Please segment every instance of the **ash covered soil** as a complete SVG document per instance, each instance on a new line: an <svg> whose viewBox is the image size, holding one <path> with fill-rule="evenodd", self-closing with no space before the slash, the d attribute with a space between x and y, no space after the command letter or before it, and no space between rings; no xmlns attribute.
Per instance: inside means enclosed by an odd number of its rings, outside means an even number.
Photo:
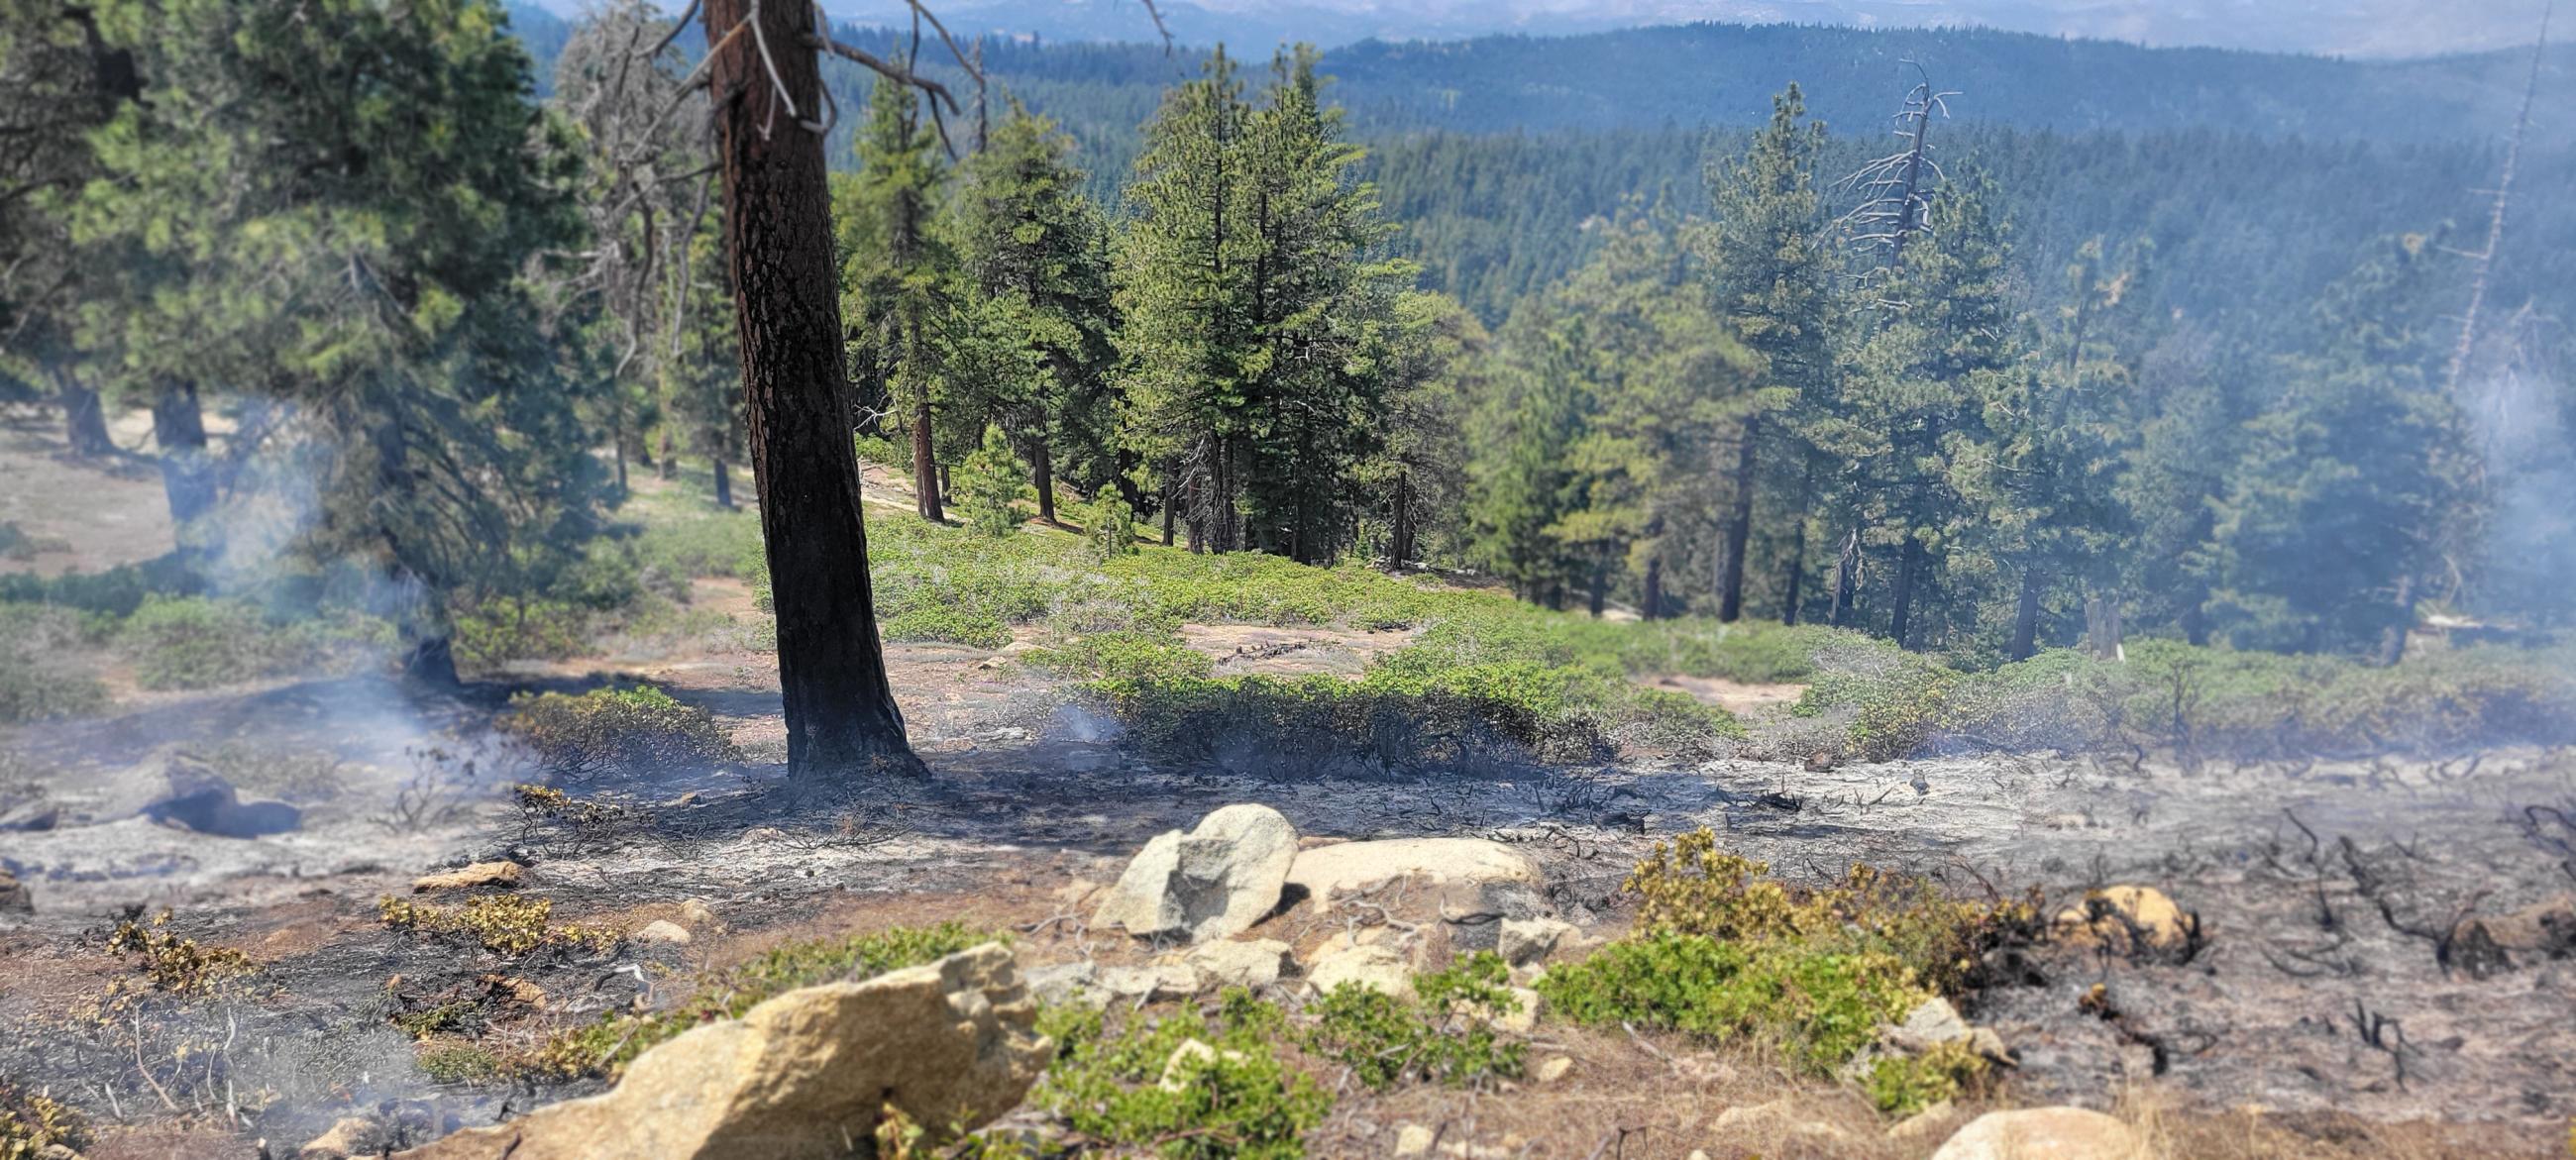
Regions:
<svg viewBox="0 0 2576 1160"><path fill-rule="evenodd" d="M2465 946L2463 924L2545 904L2575 885L2561 810L2576 810L2576 751L2504 750L2451 760L2216 764L1990 755L1824 768L1751 760L1654 760L1394 779L1319 776L1288 755L1241 751L1193 764L1157 759L1046 679L953 646L892 646L890 660L930 776L811 790L761 762L648 781L605 777L562 787L587 810L577 825L532 818L503 789L525 773L485 732L512 688L494 684L434 697L370 676L165 698L117 716L26 727L6 741L18 764L0 859L32 895L33 912L0 916L0 1072L74 1102L109 1128L91 1155L285 1155L345 1114L408 1118L418 1136L495 1120L596 1086L433 1081L395 1020L500 977L534 983L544 997L482 1032L531 1040L565 1021L673 1002L692 974L794 940L949 919L1012 934L1024 965L1145 962L1151 949L1085 924L1090 901L1146 840L1233 802L1275 806L1308 841L1452 834L1509 843L1542 865L1556 911L1595 937L1629 923L1623 876L1658 841L1701 827L1795 881L1823 882L1853 862L1926 874L1967 895L2040 889L2051 912L2115 882L2155 886L2198 915L2200 936L2187 952L2142 959L2045 942L1967 1010L2019 1052L2002 1103L2156 1106L2186 1141L2173 1155L2563 1155L2576 1086L2576 961ZM1540 1029L1541 1045L1581 1065L1561 1085L1345 1099L1312 1143L1318 1155L1392 1155L1398 1121L1438 1123L1446 1140L1520 1140L1519 1154L1581 1156L1606 1125L1628 1156L1684 1156L1729 1109L1790 1095L1843 1135L1788 1132L1761 1141L1763 1156L1929 1155L1942 1136L1891 1138L1850 1093L1665 1039ZM246 953L265 985L200 1038L224 1059L228 1092L266 1092L255 1108L222 1091L160 1091L138 1063L60 1030L130 966L103 941L118 915L167 911L172 932ZM554 918L630 935L611 947L507 958L388 930L377 909L428 871L502 858L529 868L519 895L551 900ZM283 832L224 838L141 815L179 779L208 771L300 813ZM756 750L775 734L775 694L725 658L692 658L638 672L715 713ZM1254 932L1306 947L1362 918L1287 905ZM598 682L566 666L528 681L562 689ZM685 944L635 937L657 922L689 932Z"/></svg>

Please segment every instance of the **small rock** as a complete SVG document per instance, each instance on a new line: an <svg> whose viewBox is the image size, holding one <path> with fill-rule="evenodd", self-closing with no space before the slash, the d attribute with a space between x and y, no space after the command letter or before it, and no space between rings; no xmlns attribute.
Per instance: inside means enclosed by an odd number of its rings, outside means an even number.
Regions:
<svg viewBox="0 0 2576 1160"><path fill-rule="evenodd" d="M1180 935L1195 943L1225 938L1249 928L1277 906L1283 885L1298 854L1296 829L1276 809L1256 804L1236 804L1212 812L1187 833L1175 830L1152 839L1135 857L1093 914L1094 927L1118 926L1137 937Z"/></svg>
<svg viewBox="0 0 2576 1160"><path fill-rule="evenodd" d="M1307 969L1307 978L1318 993L1329 993L1346 982L1401 998L1410 998L1413 993L1410 968L1404 956L1387 947L1375 945L1354 945L1327 953L1319 953Z"/></svg>
<svg viewBox="0 0 2576 1160"><path fill-rule="evenodd" d="M1937 1131L1957 1114L1955 1107L1950 1101L1944 1100L1931 1105L1891 1126L1886 1133L1890 1139L1908 1140L1925 1137Z"/></svg>
<svg viewBox="0 0 2576 1160"><path fill-rule="evenodd" d="M1925 1001L1910 1013L1904 1023L1883 1033L1882 1042L1909 1052L1922 1052L1938 1045L1965 1038L1970 1034L1969 1026L1947 999L1936 996Z"/></svg>
<svg viewBox="0 0 2576 1160"><path fill-rule="evenodd" d="M1420 1124L1406 1123L1399 1127L1394 1155L1401 1157L1414 1157L1426 1155L1430 1150L1435 1137L1433 1130Z"/></svg>
<svg viewBox="0 0 2576 1160"><path fill-rule="evenodd" d="M1211 989L1236 986L1254 989L1276 984L1290 960L1291 949L1285 942L1263 939L1248 941L1229 940L1206 943L1192 949L1184 958L1184 963L1197 971L1200 988Z"/></svg>
<svg viewBox="0 0 2576 1160"><path fill-rule="evenodd" d="M1711 1160L1710 1156L1705 1150L1699 1149L1693 1149L1685 1160Z"/></svg>
<svg viewBox="0 0 2576 1160"><path fill-rule="evenodd" d="M2164 893L2152 887L2121 885L2090 891L2080 905L2062 910L2055 920L2056 935L2068 944L2122 956L2151 952L2177 952L2193 946L2200 934L2198 915L2183 911Z"/></svg>
<svg viewBox="0 0 2576 1160"><path fill-rule="evenodd" d="M1541 1062L1533 1071L1532 1075L1535 1080L1542 1083L1553 1083L1564 1079L1572 1070L1574 1062L1570 1057L1556 1056Z"/></svg>
<svg viewBox="0 0 2576 1160"><path fill-rule="evenodd" d="M1730 1107L1719 1113L1713 1124L1720 1130L1757 1130L1765 1128L1790 1134L1833 1140L1844 1140L1849 1135L1839 1126L1805 1118L1792 1097L1784 1097L1759 1105Z"/></svg>
<svg viewBox="0 0 2576 1160"><path fill-rule="evenodd" d="M516 862L504 860L474 863L457 869L432 873L416 878L412 884L413 893L421 893L489 887L507 889L517 888L523 882L524 868Z"/></svg>
<svg viewBox="0 0 2576 1160"><path fill-rule="evenodd" d="M2452 961L2472 977L2483 979L2514 969L2516 965L2576 955L2576 894L2563 894L2502 915L2482 915L2465 918L2454 928L2452 939Z"/></svg>
<svg viewBox="0 0 2576 1160"><path fill-rule="evenodd" d="M1513 1034L1526 1036L1534 1031L1543 1001L1538 992L1530 988L1514 987L1509 990L1515 1002L1513 1009L1501 1012L1490 1012L1481 1009L1481 1005L1473 1013L1495 1029Z"/></svg>
<svg viewBox="0 0 2576 1160"><path fill-rule="evenodd" d="M1158 1081L1158 1087L1167 1092L1180 1092L1188 1087L1189 1071L1214 1061L1240 1062L1245 1058L1242 1053L1230 1050L1221 1052L1205 1042L1195 1039L1184 1040L1168 1059Z"/></svg>
<svg viewBox="0 0 2576 1160"><path fill-rule="evenodd" d="M2047 1108L1993 1112L1979 1117L1951 1136L1934 1154L1932 1160L2141 1160L2147 1153L2135 1134L2123 1122L2102 1113L2070 1107Z"/></svg>
<svg viewBox="0 0 2576 1160"><path fill-rule="evenodd" d="M657 919L635 932L630 938L639 944L685 946L691 942L692 936L688 930L670 921Z"/></svg>
<svg viewBox="0 0 2576 1160"><path fill-rule="evenodd" d="M28 888L6 869L0 869L0 912L33 913L32 896Z"/></svg>
<svg viewBox="0 0 2576 1160"><path fill-rule="evenodd" d="M1524 854L1500 843L1479 839L1451 838L1414 838L1340 843L1299 852L1287 878L1288 885L1304 887L1318 913L1329 913L1338 897L1375 891L1399 879L1422 876L1436 885L1497 883L1518 885L1543 893L1546 880L1536 865ZM1472 896L1461 897L1455 904L1444 894L1445 907L1467 902Z"/></svg>
<svg viewBox="0 0 2576 1160"><path fill-rule="evenodd" d="M296 1153L298 1160L348 1160L352 1157L375 1154L381 1150L379 1138L382 1134L374 1121L361 1117L345 1117L336 1121L321 1135L308 1142Z"/></svg>
<svg viewBox="0 0 2576 1160"><path fill-rule="evenodd" d="M1110 996L1121 999L1152 1001L1184 998L1196 994L1199 989L1199 978L1195 969L1183 963L1164 963L1140 966L1118 966L1101 969L1097 976L1097 985Z"/></svg>
<svg viewBox="0 0 2576 1160"><path fill-rule="evenodd" d="M1542 961L1580 933L1572 924L1557 919L1541 917L1528 919L1506 919L1501 922L1498 935L1497 952L1512 966L1526 966Z"/></svg>
<svg viewBox="0 0 2576 1160"><path fill-rule="evenodd" d="M619 1085L600 1095L548 1105L504 1124L466 1129L403 1155L408 1160L590 1160L601 1157L812 1157L846 1155L855 1140L868 1140L886 1108L934 1131L973 1131L1017 1107L1056 1051L1053 1042L1033 1030L1037 1010L1020 985L1009 949L987 944L924 965L853 983L833 983L791 991L751 1008L741 1019L705 1024L650 1049L632 1063Z"/></svg>
<svg viewBox="0 0 2576 1160"><path fill-rule="evenodd" d="M690 899L681 903L679 909L679 922L694 931L723 932L726 928L709 905L700 899Z"/></svg>
<svg viewBox="0 0 2576 1160"><path fill-rule="evenodd" d="M1027 985L1032 996L1047 1004L1077 1004L1097 1008L1104 1006L1112 995L1098 984L1098 969L1089 959L1032 968L1026 973Z"/></svg>

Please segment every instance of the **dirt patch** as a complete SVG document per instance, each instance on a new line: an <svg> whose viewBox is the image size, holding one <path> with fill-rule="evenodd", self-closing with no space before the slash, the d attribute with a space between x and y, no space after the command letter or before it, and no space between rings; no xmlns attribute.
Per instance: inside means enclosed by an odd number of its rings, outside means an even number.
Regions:
<svg viewBox="0 0 2576 1160"><path fill-rule="evenodd" d="M1807 685L1784 683L1747 683L1718 678L1683 675L1663 675L1644 681L1650 687L1684 693L1705 704L1713 705L1739 717L1753 718L1780 714L1798 701L1807 689Z"/></svg>
<svg viewBox="0 0 2576 1160"><path fill-rule="evenodd" d="M1373 662L1410 644L1414 635L1411 631L1375 631L1234 624L1218 625L1184 624L1179 631L1185 645L1214 659L1216 676L1264 675L1281 676L1324 674L1358 679Z"/></svg>
<svg viewBox="0 0 2576 1160"><path fill-rule="evenodd" d="M172 551L175 540L157 470L147 457L133 452L86 458L70 454L57 411L12 411L0 420L0 523L14 523L27 538L30 552L0 557L0 573L58 574L69 571L94 571L155 558ZM148 444L148 421L139 438L128 420L111 433L122 448Z"/></svg>

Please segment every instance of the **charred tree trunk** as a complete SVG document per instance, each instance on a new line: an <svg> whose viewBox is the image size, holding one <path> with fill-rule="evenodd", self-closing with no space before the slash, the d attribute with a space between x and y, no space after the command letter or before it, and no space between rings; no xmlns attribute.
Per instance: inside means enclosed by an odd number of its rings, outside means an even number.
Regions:
<svg viewBox="0 0 2576 1160"><path fill-rule="evenodd" d="M2029 658L2035 651L2035 636L2042 582L2041 573L2034 567L2025 569L2022 575L2014 628L2009 648L2009 658L2017 661Z"/></svg>
<svg viewBox="0 0 2576 1160"><path fill-rule="evenodd" d="M59 395L65 410L66 438L72 453L82 456L106 455L115 448L105 423L102 400L96 391L78 382L68 372L57 372Z"/></svg>
<svg viewBox="0 0 2576 1160"><path fill-rule="evenodd" d="M1388 551L1388 562L1391 567L1400 568L1414 556L1416 534L1412 511L1413 503L1409 473L1400 473L1397 479L1391 521Z"/></svg>
<svg viewBox="0 0 2576 1160"><path fill-rule="evenodd" d="M1782 624L1793 627L1799 623L1803 593L1805 554L1807 547L1809 518L1807 510L1813 495L1814 458L1811 454L1806 456L1807 465L1801 479L1792 530L1792 541L1788 557L1788 571L1785 579Z"/></svg>
<svg viewBox="0 0 2576 1160"><path fill-rule="evenodd" d="M1893 604L1891 628L1891 637L1900 648L1910 648L1911 615L1914 592L1924 560L1924 552L1918 539L1909 532L1903 542L1898 573L1892 598Z"/></svg>
<svg viewBox="0 0 2576 1160"><path fill-rule="evenodd" d="M764 67L758 38L724 35L756 10L753 0L706 0L703 11L710 44L726 45L711 63L725 192L724 228L734 287L751 454L772 587L790 770L806 778L866 769L885 759L912 760L876 633L857 468L846 401L843 335L822 137L797 123L821 104L814 7L794 4L757 5L761 31L779 70L775 84Z"/></svg>
<svg viewBox="0 0 2576 1160"><path fill-rule="evenodd" d="M1659 554L1649 558L1643 583L1641 617L1649 621L1660 619L1662 600L1662 558Z"/></svg>
<svg viewBox="0 0 2576 1160"><path fill-rule="evenodd" d="M2414 600L2415 580L2411 575L2399 579L2394 604L2394 615L2384 631L2377 659L2381 667L2394 667L2402 660L2409 631L2415 620Z"/></svg>
<svg viewBox="0 0 2576 1160"><path fill-rule="evenodd" d="M1858 530L1854 530L1848 536L1839 558L1832 597L1832 606L1829 622L1832 627L1847 627L1855 609L1861 562Z"/></svg>
<svg viewBox="0 0 2576 1160"><path fill-rule="evenodd" d="M734 504L729 464L721 454L711 456L711 468L713 479L715 504L722 509L730 510L734 508Z"/></svg>
<svg viewBox="0 0 2576 1160"><path fill-rule="evenodd" d="M1043 438L1030 440L1029 459L1036 498L1038 518L1046 524L1053 525L1058 523L1054 492L1054 479L1050 448Z"/></svg>
<svg viewBox="0 0 2576 1160"><path fill-rule="evenodd" d="M1732 473L1733 493L1730 513L1724 533L1724 559L1719 580L1719 620L1730 623L1741 616L1746 553L1753 512L1759 414L1747 416L1744 420L1737 460Z"/></svg>
<svg viewBox="0 0 2576 1160"><path fill-rule="evenodd" d="M1606 612L1608 567L1606 561L1596 560L1592 565L1588 581L1587 608L1590 615L1597 619Z"/></svg>
<svg viewBox="0 0 2576 1160"><path fill-rule="evenodd" d="M221 549L213 529L202 522L216 502L215 480L198 392L192 381L164 380L152 405L154 436L158 450L160 471L179 549L183 555L198 559L209 558Z"/></svg>

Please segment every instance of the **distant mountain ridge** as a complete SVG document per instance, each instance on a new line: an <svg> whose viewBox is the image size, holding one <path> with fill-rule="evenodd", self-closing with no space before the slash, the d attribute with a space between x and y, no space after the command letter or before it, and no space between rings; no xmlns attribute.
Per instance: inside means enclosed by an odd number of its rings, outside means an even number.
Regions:
<svg viewBox="0 0 2576 1160"><path fill-rule="evenodd" d="M1771 95L1793 81L1805 88L1811 110L1843 133L1876 132L1923 67L1941 88L1962 93L1951 104L1960 119L2069 133L2213 128L2262 136L2428 143L2495 142L2509 128L2528 68L2527 48L2384 62L2214 49L2166 48L1978 29L1860 29L1822 25L1700 23L1553 37L1488 36L1456 41L1362 41L1325 52L1332 93L1364 135L1437 129L1465 133L1754 124L1767 116ZM1135 0L1060 0L1062 9L1131 28L1129 43L994 39L985 46L991 73L1002 85L1095 140L1130 133L1166 84L1195 74L1203 51L1186 47L1167 57ZM2533 140L2544 149L2576 141L2576 124L2559 113L2576 66L2576 45L2553 48ZM513 3L513 20L538 60L541 82L564 35L565 21L542 7ZM843 33L893 49L903 34L845 28ZM1266 60L1275 40L1230 45L1239 57ZM972 8L948 4L956 33L969 35ZM1166 14L1179 25L1189 10L1167 3ZM933 74L955 75L926 57Z"/></svg>

